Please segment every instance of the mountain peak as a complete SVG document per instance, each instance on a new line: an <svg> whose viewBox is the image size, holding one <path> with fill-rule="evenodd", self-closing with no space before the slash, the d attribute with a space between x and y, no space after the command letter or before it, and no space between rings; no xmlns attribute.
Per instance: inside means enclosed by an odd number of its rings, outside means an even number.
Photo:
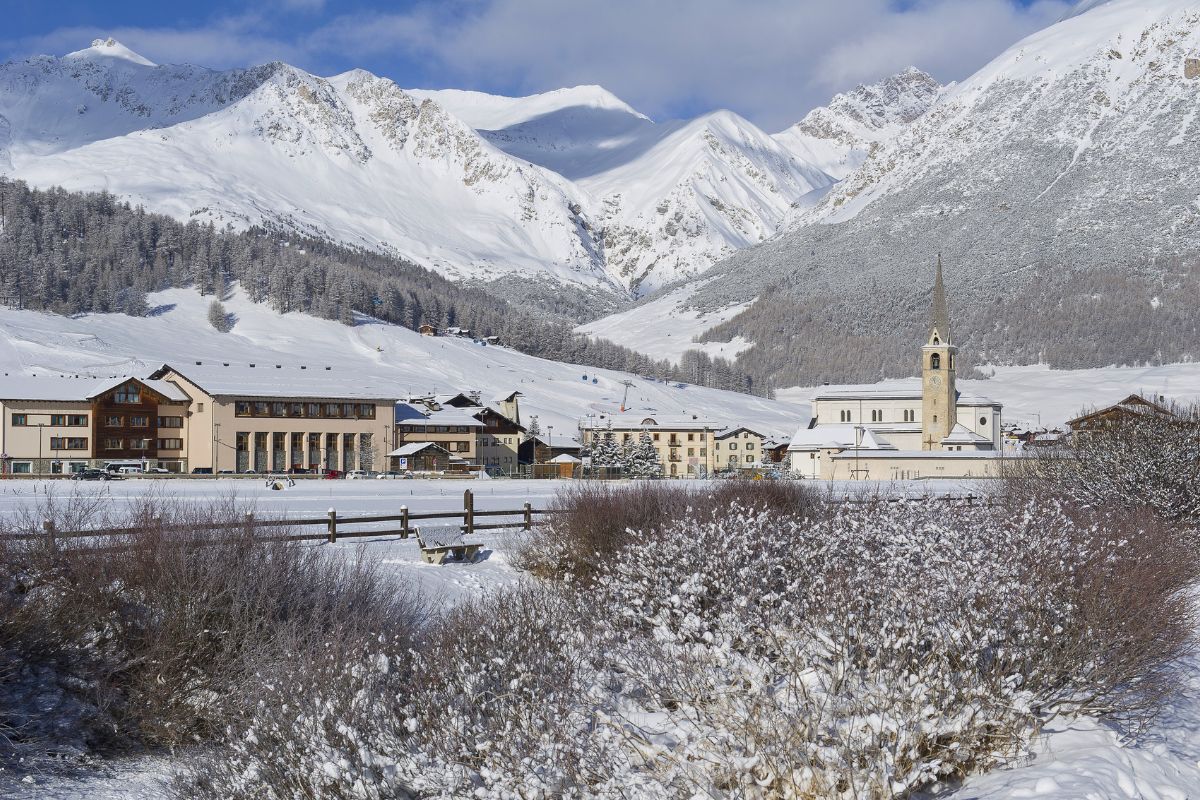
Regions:
<svg viewBox="0 0 1200 800"><path fill-rule="evenodd" d="M70 53L65 58L82 59L101 58L118 59L144 66L153 67L157 65L111 37L94 39L90 47Z"/></svg>

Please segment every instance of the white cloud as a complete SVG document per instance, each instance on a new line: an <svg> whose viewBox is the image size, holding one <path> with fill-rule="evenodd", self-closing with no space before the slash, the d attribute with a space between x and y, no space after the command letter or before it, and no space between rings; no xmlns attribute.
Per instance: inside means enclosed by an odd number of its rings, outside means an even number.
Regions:
<svg viewBox="0 0 1200 800"><path fill-rule="evenodd" d="M330 17L299 34L280 36L268 11L218 19L193 29L127 27L114 29L63 28L39 37L0 43L0 51L16 55L69 52L101 36L113 36L155 62L228 67L281 59L309 69L339 71L354 66L402 62L421 64L426 84L506 92L533 92L579 84L601 84L656 119L728 107L771 131L784 128L833 94L916 65L943 81L962 79L1019 38L1056 20L1071 5L1065 0L1037 0L1026 8L1011 0L688 0L607 0L596 4L563 0L428 0L401 13L356 13ZM272 0L261 7L315 14L325 6L324 0ZM403 84L412 78L401 74L393 76Z"/></svg>
<svg viewBox="0 0 1200 800"><path fill-rule="evenodd" d="M1064 0L1040 0L1026 9L1009 0L917 0L899 8L892 0L715 0L607 0L603 3L576 3L559 0L478 0L440 5L437 15L427 7L413 14L341 18L324 31L324 45L362 48L405 47L419 50L440 65L444 83L483 89L537 91L583 83L599 83L656 118L722 106L732 109L773 130L786 126L834 93L915 65L946 81L964 78L1015 40L1057 19L1070 5Z"/></svg>

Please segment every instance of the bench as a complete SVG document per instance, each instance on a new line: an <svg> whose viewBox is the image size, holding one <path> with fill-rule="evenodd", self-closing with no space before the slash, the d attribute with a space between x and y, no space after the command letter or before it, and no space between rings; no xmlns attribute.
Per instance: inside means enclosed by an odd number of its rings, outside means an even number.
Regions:
<svg viewBox="0 0 1200 800"><path fill-rule="evenodd" d="M465 543L461 529L457 526L417 528L416 534L423 562L440 565L444 563L448 555L458 560L472 562L482 545L477 543Z"/></svg>

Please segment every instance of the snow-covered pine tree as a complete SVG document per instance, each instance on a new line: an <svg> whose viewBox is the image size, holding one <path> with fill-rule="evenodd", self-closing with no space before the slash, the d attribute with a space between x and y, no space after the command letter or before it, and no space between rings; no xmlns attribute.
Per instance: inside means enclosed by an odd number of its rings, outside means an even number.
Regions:
<svg viewBox="0 0 1200 800"><path fill-rule="evenodd" d="M606 468L612 470L624 470L626 462L622 448L617 443L613 432L610 427L602 433L594 436L591 449L591 463L594 468Z"/></svg>
<svg viewBox="0 0 1200 800"><path fill-rule="evenodd" d="M214 300L209 304L208 315L208 320L213 327L221 332L228 332L232 327L232 322L226 309L219 300Z"/></svg>
<svg viewBox="0 0 1200 800"><path fill-rule="evenodd" d="M627 449L628 455L627 473L634 477L648 478L662 476L662 463L658 452L648 431L643 431L640 435L638 441L634 443Z"/></svg>

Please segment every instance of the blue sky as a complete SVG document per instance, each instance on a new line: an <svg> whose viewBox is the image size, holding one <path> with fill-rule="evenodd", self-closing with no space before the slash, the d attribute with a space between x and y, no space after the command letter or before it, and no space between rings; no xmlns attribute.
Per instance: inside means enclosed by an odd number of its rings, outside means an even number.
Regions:
<svg viewBox="0 0 1200 800"><path fill-rule="evenodd" d="M401 2L357 0L261 0L257 2L161 0L113 0L109 2L0 0L0 58L9 59L40 53L61 54L87 46L94 37L112 36L157 63L189 62L223 69L279 59L324 76L357 67L391 78L404 87L465 88L508 94L523 94L580 84L601 84L653 118L688 117L718 108L730 108L771 131L781 129L833 94L915 65L944 81L961 80L1018 39L1060 18L1071 4L1065 0L589 0L408 0Z"/></svg>

